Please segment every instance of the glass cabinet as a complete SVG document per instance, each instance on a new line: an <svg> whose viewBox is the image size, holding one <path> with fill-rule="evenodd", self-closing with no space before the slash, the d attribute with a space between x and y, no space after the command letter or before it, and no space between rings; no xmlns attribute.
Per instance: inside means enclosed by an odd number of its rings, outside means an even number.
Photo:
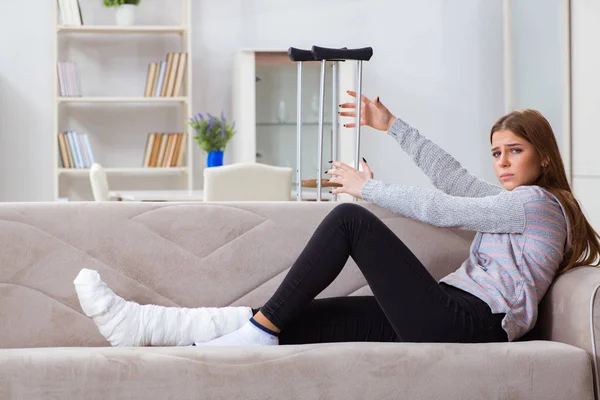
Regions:
<svg viewBox="0 0 600 400"><path fill-rule="evenodd" d="M236 133L230 144L230 150L226 157L226 163L253 162L292 168L294 172L292 186L296 189L297 177L297 64L289 60L287 51L268 51L246 50L236 54L234 65L233 98L233 116L236 123ZM317 179L320 99L320 80L321 62L304 62L303 66L302 79L302 164L301 179ZM334 118L333 111L338 112L338 107L333 102L332 64L328 63L326 70L323 151L323 171L329 168L333 153L332 123L338 123L338 160L352 165L354 161L355 130L345 128L341 125L348 120ZM345 91L354 89L354 63L347 65L342 62L339 67L338 82L338 98L340 103L353 100ZM303 197L314 198L317 189L303 188ZM330 199L329 188L323 188L322 195L323 199ZM338 196L338 200L344 200L343 196Z"/></svg>

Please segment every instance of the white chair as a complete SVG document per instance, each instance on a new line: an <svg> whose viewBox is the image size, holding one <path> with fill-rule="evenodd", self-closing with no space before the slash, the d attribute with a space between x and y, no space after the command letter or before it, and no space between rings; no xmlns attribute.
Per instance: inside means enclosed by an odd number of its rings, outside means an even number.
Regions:
<svg viewBox="0 0 600 400"><path fill-rule="evenodd" d="M204 184L203 189L204 201L291 201L292 168L272 166L258 163L239 163L224 166L204 168Z"/></svg>
<svg viewBox="0 0 600 400"><path fill-rule="evenodd" d="M106 174L102 166L97 163L95 163L90 166L89 176L94 199L96 201L110 201L109 190Z"/></svg>

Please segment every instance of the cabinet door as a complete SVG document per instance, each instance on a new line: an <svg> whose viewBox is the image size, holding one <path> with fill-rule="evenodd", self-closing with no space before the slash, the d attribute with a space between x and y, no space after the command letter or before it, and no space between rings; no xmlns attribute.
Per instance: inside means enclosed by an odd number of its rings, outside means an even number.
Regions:
<svg viewBox="0 0 600 400"><path fill-rule="evenodd" d="M295 63L288 62L279 64L271 63L257 63L256 70L257 77L256 88L256 160L262 163L296 169L297 161L297 131L298 127L297 104L297 67ZM318 151L320 103L320 63L304 63L302 75L302 105L301 178L316 178L318 167ZM328 65L326 75L323 134L323 171L327 168L332 156L332 91L330 67ZM297 183L297 175L294 173L293 183Z"/></svg>
<svg viewBox="0 0 600 400"><path fill-rule="evenodd" d="M244 51L235 54L233 70L232 107L233 119L236 125L236 131L227 148L226 157L226 163L255 162L256 144L256 134L255 111L256 107L255 98L256 87L255 86L255 53L251 51Z"/></svg>

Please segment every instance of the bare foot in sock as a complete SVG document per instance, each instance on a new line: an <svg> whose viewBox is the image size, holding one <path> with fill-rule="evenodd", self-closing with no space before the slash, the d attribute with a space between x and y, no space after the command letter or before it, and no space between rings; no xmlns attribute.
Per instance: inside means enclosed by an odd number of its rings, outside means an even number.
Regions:
<svg viewBox="0 0 600 400"><path fill-rule="evenodd" d="M101 334L114 346L178 346L189 345L195 342L206 342L236 330L245 324L252 315L251 307L228 307L212 308L208 307L196 308L166 307L154 305L141 305L132 301L127 301L115 294L101 279L97 271L86 269L82 269L74 281L75 288L82 308L85 314L93 319Z"/></svg>
<svg viewBox="0 0 600 400"><path fill-rule="evenodd" d="M196 346L242 346L265 345L279 345L279 340L277 336L273 334L274 332L269 333L265 328L252 320L248 320L240 329L205 343L195 343Z"/></svg>

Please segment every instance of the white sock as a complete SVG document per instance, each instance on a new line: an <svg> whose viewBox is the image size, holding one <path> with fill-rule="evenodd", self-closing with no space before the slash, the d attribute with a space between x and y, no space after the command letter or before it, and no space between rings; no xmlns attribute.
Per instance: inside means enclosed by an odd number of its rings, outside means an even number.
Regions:
<svg viewBox="0 0 600 400"><path fill-rule="evenodd" d="M166 307L154 305L141 305L132 301L126 301L114 293L101 279L97 271L86 269L82 269L74 281L75 288L82 308L85 314L93 319L101 334L114 346L177 346L190 345L195 342L205 342L236 330L252 317L252 309L248 307L192 308Z"/></svg>
<svg viewBox="0 0 600 400"><path fill-rule="evenodd" d="M253 324L252 321L247 321L242 327L235 331L218 338L205 343L194 343L198 346L241 346L264 345L279 345L279 338L261 329Z"/></svg>

